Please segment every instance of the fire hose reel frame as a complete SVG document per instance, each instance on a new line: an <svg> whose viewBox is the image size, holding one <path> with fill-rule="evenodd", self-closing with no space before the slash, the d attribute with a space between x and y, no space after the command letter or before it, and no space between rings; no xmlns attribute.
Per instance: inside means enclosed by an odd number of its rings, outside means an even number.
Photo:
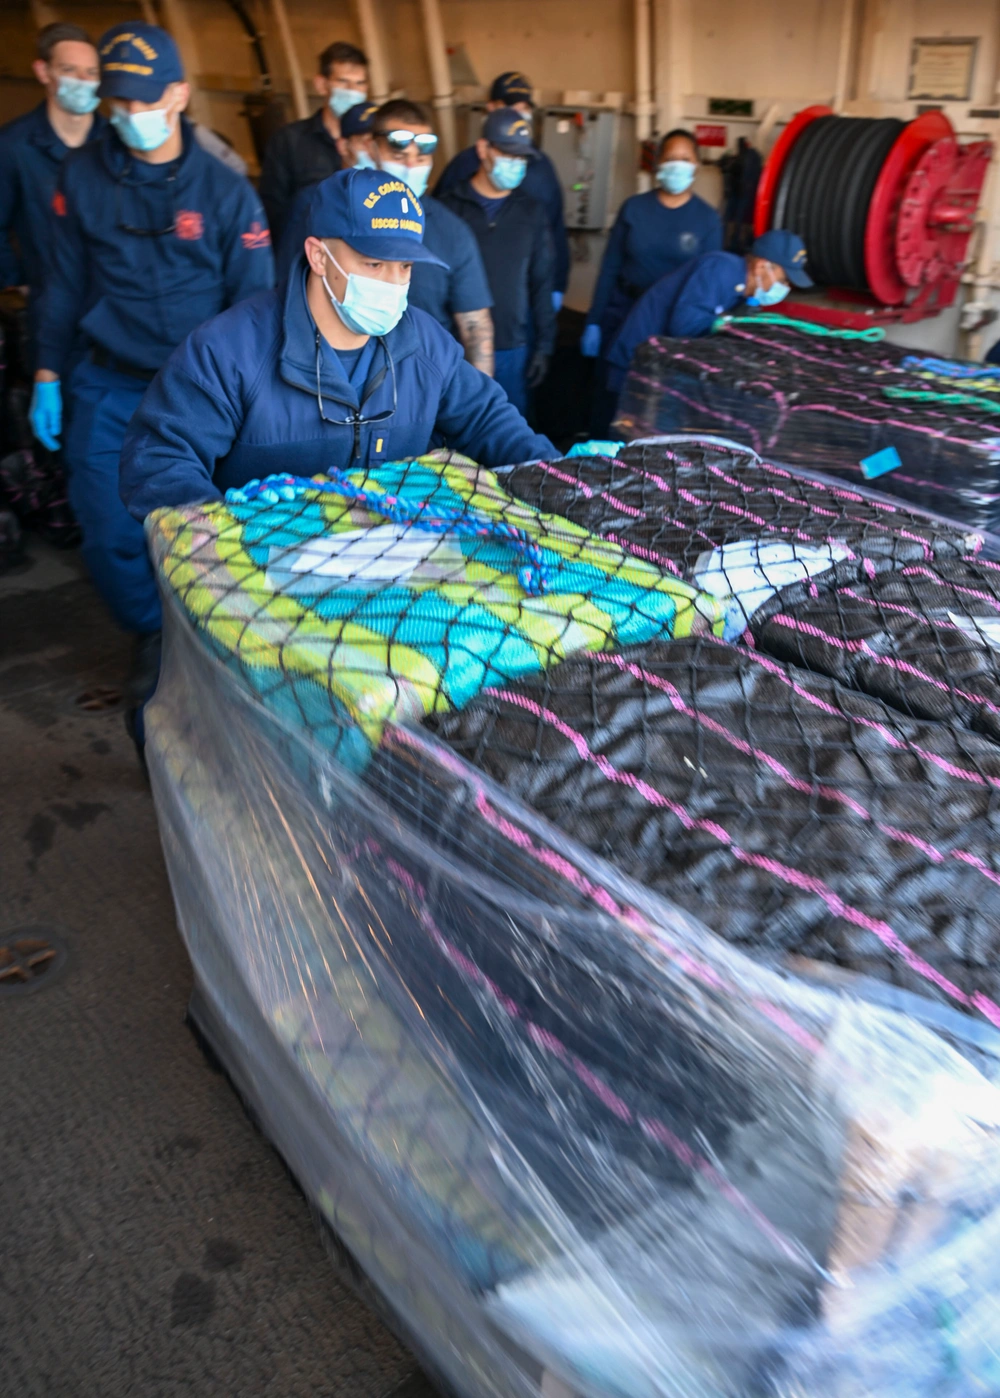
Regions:
<svg viewBox="0 0 1000 1398"><path fill-rule="evenodd" d="M754 224L756 234L781 226L805 233L807 210L825 228L833 211L829 196L820 207L808 186L818 189L830 180L829 169L809 168L834 152L843 160L851 153L851 124L856 123L857 156L870 159L873 146L891 140L865 211L853 200L838 211L852 219L853 229L822 234L824 258L837 271L852 267L855 276L836 279L816 268L831 300L846 303L840 312L796 301L788 305L789 312L838 323L851 319L916 320L952 303L960 280L984 179L993 153L989 140L960 144L946 115L929 111L904 125L893 140L893 121L837 116L828 106L814 105L796 114L780 136L766 164L758 190ZM856 258L846 257L845 249L861 235L857 219L864 216L862 281ZM866 306L864 310L849 310L850 301Z"/></svg>

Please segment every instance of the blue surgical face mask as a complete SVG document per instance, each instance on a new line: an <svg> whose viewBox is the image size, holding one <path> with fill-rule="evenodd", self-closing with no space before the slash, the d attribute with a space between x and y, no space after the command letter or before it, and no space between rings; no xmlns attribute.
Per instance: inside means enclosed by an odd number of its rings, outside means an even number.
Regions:
<svg viewBox="0 0 1000 1398"><path fill-rule="evenodd" d="M91 113L98 107L100 100L97 94L98 81L84 80L68 77L59 77L55 98L58 105L69 114L82 115Z"/></svg>
<svg viewBox="0 0 1000 1398"><path fill-rule="evenodd" d="M768 290L759 290L752 296L748 298L746 304L755 307L764 307L778 305L788 294L789 286L776 280Z"/></svg>
<svg viewBox="0 0 1000 1398"><path fill-rule="evenodd" d="M328 105L336 117L341 117L352 107L367 101L367 93L343 88L333 88L328 97Z"/></svg>
<svg viewBox="0 0 1000 1398"><path fill-rule="evenodd" d="M662 163L658 166L656 174L657 181L662 188L671 195L678 195L686 192L693 185L696 174L696 167L692 162L685 160L670 160Z"/></svg>
<svg viewBox="0 0 1000 1398"><path fill-rule="evenodd" d="M333 306L346 328L354 333L378 337L388 334L398 323L407 307L409 284L400 285L345 272L329 250L324 246L325 254L346 279L347 283L343 301L337 301L324 275L323 283Z"/></svg>
<svg viewBox="0 0 1000 1398"><path fill-rule="evenodd" d="M488 177L497 189L510 191L518 187L524 179L527 168L527 162L525 158L497 154L494 158L493 166Z"/></svg>
<svg viewBox="0 0 1000 1398"><path fill-rule="evenodd" d="M429 182L432 167L430 164L410 167L395 161L383 160L380 167L382 171L407 184L417 198L421 199L425 193Z"/></svg>
<svg viewBox="0 0 1000 1398"><path fill-rule="evenodd" d="M170 138L172 131L165 108L130 114L113 103L110 121L123 143L132 150L148 152L158 149Z"/></svg>
<svg viewBox="0 0 1000 1398"><path fill-rule="evenodd" d="M361 150L355 154L353 168L371 170L377 169L375 162L367 151Z"/></svg>

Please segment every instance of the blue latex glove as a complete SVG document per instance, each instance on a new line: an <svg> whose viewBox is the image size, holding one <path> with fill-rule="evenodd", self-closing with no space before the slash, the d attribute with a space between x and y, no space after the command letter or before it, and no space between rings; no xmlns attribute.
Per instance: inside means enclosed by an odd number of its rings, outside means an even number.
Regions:
<svg viewBox="0 0 1000 1398"><path fill-rule="evenodd" d="M624 441L615 441L595 439L591 439L584 442L574 444L566 454L567 457L600 456L615 458L626 445Z"/></svg>
<svg viewBox="0 0 1000 1398"><path fill-rule="evenodd" d="M556 291L552 291L552 302L553 310L557 313L561 310L563 303L564 296L562 292Z"/></svg>
<svg viewBox="0 0 1000 1398"><path fill-rule="evenodd" d="M48 382L35 382L29 412L29 419L35 436L49 451L57 451L59 447L59 439L62 429L62 401L60 380Z"/></svg>
<svg viewBox="0 0 1000 1398"><path fill-rule="evenodd" d="M580 342L580 350L583 357L592 358L599 356L601 344L601 330L599 325L591 324L586 326Z"/></svg>

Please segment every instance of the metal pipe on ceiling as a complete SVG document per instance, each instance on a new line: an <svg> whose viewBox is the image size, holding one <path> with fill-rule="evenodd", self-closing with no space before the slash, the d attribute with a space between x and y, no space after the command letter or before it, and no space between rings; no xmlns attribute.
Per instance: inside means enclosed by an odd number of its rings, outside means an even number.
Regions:
<svg viewBox="0 0 1000 1398"><path fill-rule="evenodd" d="M454 105L455 99L440 9L439 0L421 0L428 60L431 72L433 91L432 103L437 114L438 131L444 159L449 160L457 153L457 138Z"/></svg>

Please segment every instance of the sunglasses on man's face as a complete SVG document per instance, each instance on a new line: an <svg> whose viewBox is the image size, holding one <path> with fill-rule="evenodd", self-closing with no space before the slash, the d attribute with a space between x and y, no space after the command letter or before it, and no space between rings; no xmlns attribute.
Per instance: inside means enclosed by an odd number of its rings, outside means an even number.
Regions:
<svg viewBox="0 0 1000 1398"><path fill-rule="evenodd" d="M418 152L422 155L429 155L434 153L438 144L438 135L431 133L417 134L411 131L403 129L395 130L378 134L378 139L385 140L392 150L399 153L405 152L411 145L416 145Z"/></svg>

